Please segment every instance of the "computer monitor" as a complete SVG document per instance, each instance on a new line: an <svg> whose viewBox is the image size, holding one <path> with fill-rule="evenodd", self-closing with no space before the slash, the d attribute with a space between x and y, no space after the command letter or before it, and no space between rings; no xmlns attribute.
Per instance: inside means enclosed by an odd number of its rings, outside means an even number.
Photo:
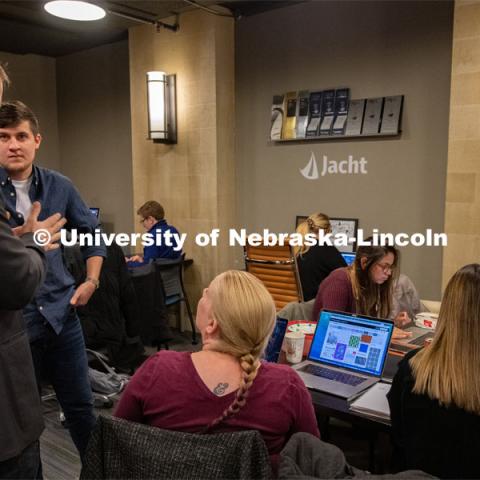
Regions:
<svg viewBox="0 0 480 480"><path fill-rule="evenodd" d="M355 253L343 252L341 254L347 265L351 265L354 262L356 255Z"/></svg>
<svg viewBox="0 0 480 480"><path fill-rule="evenodd" d="M346 218L330 217L330 221L333 235L340 233L345 234L349 238L356 238L357 234L358 226L358 219L350 218ZM341 252L350 253L355 252L356 248L356 241L352 242L347 245L342 245L336 247ZM299 224L307 220L308 216L302 215L297 215L296 217L295 230Z"/></svg>
<svg viewBox="0 0 480 480"><path fill-rule="evenodd" d="M90 207L90 210L93 215L98 219L99 217L99 210L101 210L97 207Z"/></svg>

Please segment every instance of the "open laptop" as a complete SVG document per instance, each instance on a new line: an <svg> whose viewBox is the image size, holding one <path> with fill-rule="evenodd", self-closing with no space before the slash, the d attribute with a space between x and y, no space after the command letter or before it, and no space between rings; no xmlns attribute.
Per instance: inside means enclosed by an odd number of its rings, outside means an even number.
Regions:
<svg viewBox="0 0 480 480"><path fill-rule="evenodd" d="M413 325L403 329L412 333L412 335L405 339L394 339L391 344L390 349L397 352L404 353L420 348L424 346L425 340L433 338L435 331L427 329Z"/></svg>
<svg viewBox="0 0 480 480"><path fill-rule="evenodd" d="M394 326L393 321L327 310L322 310L310 349L307 360L293 367L301 377L308 388L321 391L344 398L350 399L380 380L382 375Z"/></svg>
<svg viewBox="0 0 480 480"><path fill-rule="evenodd" d="M284 338L287 328L288 324L288 320L283 318L277 317L275 326L264 353L264 359L269 362L277 363L280 353Z"/></svg>

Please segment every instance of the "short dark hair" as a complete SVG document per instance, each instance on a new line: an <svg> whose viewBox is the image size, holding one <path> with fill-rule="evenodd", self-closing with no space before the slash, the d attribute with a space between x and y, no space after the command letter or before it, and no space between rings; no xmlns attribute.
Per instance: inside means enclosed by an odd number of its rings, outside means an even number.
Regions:
<svg viewBox="0 0 480 480"><path fill-rule="evenodd" d="M0 128L17 127L22 121L28 121L32 132L35 136L39 134L39 122L33 111L26 105L19 101L15 101L11 102L7 102L0 105Z"/></svg>
<svg viewBox="0 0 480 480"><path fill-rule="evenodd" d="M164 208L157 202L153 200L148 201L144 204L137 210L137 214L144 218L148 218L150 216L154 217L157 220L163 220L165 215Z"/></svg>

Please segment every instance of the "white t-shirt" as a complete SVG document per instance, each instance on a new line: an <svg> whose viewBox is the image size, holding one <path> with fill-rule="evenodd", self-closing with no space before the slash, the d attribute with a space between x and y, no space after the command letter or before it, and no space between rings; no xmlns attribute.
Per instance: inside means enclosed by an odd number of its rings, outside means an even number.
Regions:
<svg viewBox="0 0 480 480"><path fill-rule="evenodd" d="M28 179L24 180L12 180L12 183L15 188L16 192L16 210L22 214L25 219L29 217L32 206L32 203L29 196L29 191L32 181L32 175Z"/></svg>

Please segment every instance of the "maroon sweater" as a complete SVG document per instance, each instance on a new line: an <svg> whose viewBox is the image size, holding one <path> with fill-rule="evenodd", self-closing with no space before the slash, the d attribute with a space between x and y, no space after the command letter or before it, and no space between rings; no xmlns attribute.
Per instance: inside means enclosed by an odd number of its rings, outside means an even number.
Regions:
<svg viewBox="0 0 480 480"><path fill-rule="evenodd" d="M194 433L198 433L213 420L219 416L234 400L236 392L219 397L210 391L200 378L192 362L190 352L161 351L145 362L132 378L123 394L115 412L115 416L136 422L171 430ZM291 435L296 432L306 432L320 437L311 397L303 382L295 371L290 366L263 362L249 392L246 404L238 413L219 425L213 432L224 432L254 429L260 432L265 442L274 465L280 452Z"/></svg>
<svg viewBox="0 0 480 480"><path fill-rule="evenodd" d="M335 270L321 283L315 300L312 321L318 321L321 309L327 309L351 313L356 313L356 305L351 282L350 277L346 268L340 268Z"/></svg>

